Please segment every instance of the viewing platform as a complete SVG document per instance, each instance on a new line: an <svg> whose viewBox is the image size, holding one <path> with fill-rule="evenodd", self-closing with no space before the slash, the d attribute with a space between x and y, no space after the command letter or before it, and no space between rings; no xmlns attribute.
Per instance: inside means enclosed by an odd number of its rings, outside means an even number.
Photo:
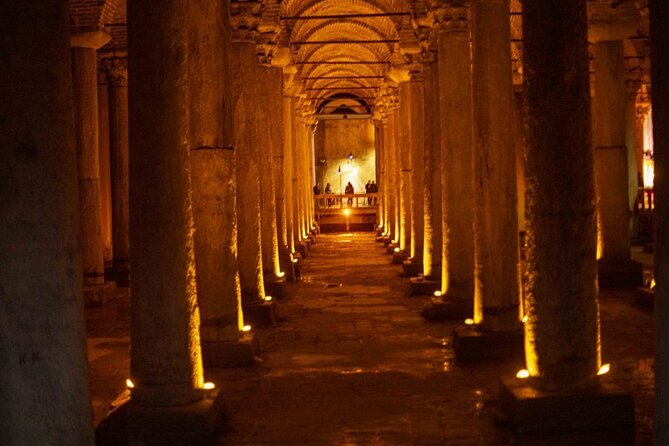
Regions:
<svg viewBox="0 0 669 446"><path fill-rule="evenodd" d="M360 194L324 194L314 195L315 209L316 219L322 232L363 231L373 231L378 223L378 193L362 193Z"/></svg>

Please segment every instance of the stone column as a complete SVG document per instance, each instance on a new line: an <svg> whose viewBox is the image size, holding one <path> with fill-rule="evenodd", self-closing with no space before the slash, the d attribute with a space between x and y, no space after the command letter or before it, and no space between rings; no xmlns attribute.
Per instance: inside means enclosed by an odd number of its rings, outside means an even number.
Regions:
<svg viewBox="0 0 669 446"><path fill-rule="evenodd" d="M629 226L628 177L628 159L625 134L626 128L625 67L623 39L636 31L636 21L617 12L611 12L608 4L598 8L591 7L590 16L591 27L589 37L593 43L595 82L595 91L593 103L594 125L595 168L598 194L598 208L600 220L600 245L598 249L598 259L600 264L599 277L601 287L620 286L640 286L642 279L642 267L640 263L631 261Z"/></svg>
<svg viewBox="0 0 669 446"><path fill-rule="evenodd" d="M92 304L103 304L109 291L105 285L100 203L99 138L98 127L97 70L97 59L96 50L106 44L111 38L108 32L103 29L81 32L74 32L71 37L76 131L78 176L79 182L80 232L80 244L82 251L82 260L85 300Z"/></svg>
<svg viewBox="0 0 669 446"><path fill-rule="evenodd" d="M262 146L261 126L267 125L262 121L262 109L265 105L260 96L260 69L257 65L256 52L257 30L262 2L256 0L235 2L231 19L232 31L232 47L234 123L235 144L237 157L237 202L238 224L238 262L245 318L257 323L274 322L268 319L262 320L259 315L263 308L268 308L271 303L265 301L265 291L263 275L261 206L260 205L261 151L267 148Z"/></svg>
<svg viewBox="0 0 669 446"><path fill-rule="evenodd" d="M0 103L0 284L0 336L2 340L2 368L0 384L0 426L2 443L16 445L61 444L94 445L94 440L88 379L83 308L81 304L81 271L80 267L77 168L68 19L68 1L37 0L18 5L13 2L1 2L0 7L0 39L5 43L0 81L3 91ZM93 72L93 89L97 82Z"/></svg>
<svg viewBox="0 0 669 446"><path fill-rule="evenodd" d="M654 185L656 197L656 203L654 219L656 237L655 244L655 277L657 283L654 308L656 349L655 366L655 389L654 440L658 445L669 443L669 236L669 184L666 176L658 175L655 179ZM651 76L653 80L652 89L652 105L655 172L669 172L669 129L666 125L669 120L669 36L666 32L666 24L669 20L669 3L659 0L650 0L650 33L652 69Z"/></svg>
<svg viewBox="0 0 669 446"><path fill-rule="evenodd" d="M637 161L637 155L639 149L636 137L636 123L637 95L641 86L641 80L626 80L626 104L625 113L626 129L625 134L627 151L628 169L628 207L631 216L633 212L639 185L638 179L642 169L642 164L640 167ZM634 223L630 223L630 228L633 224Z"/></svg>
<svg viewBox="0 0 669 446"><path fill-rule="evenodd" d="M436 280L441 277L442 224L441 211L441 159L439 109L439 87L438 66L435 52L431 51L424 53L425 63L424 71L425 75L425 154L424 197L424 229L423 272L426 279Z"/></svg>
<svg viewBox="0 0 669 446"><path fill-rule="evenodd" d="M299 151L298 147L300 139L299 132L299 122L297 114L298 112L297 106L298 102L298 97L292 97L291 102L290 124L291 130L291 157L292 165L291 174L293 213L293 235L295 246L295 252L299 253L303 256L307 255L306 245L302 243L303 239L301 214L302 194L299 179L300 174Z"/></svg>
<svg viewBox="0 0 669 446"><path fill-rule="evenodd" d="M425 85L424 81L422 57L420 53L411 56L409 91L408 118L408 137L411 162L410 180L411 186L410 212L411 216L409 258L403 265L403 271L406 276L412 277L423 273L424 211L424 199L425 189L424 185L426 168L425 163Z"/></svg>
<svg viewBox="0 0 669 446"><path fill-rule="evenodd" d="M191 177L192 178L195 252L198 303L202 320L200 330L204 362L209 366L231 366L253 364L254 358L249 335L242 336L244 321L241 304L241 291L237 260L237 239L236 160L234 141L232 106L231 39L228 23L228 9L225 1L195 0L190 8L192 20L198 25L192 27L189 35L190 137Z"/></svg>
<svg viewBox="0 0 669 446"><path fill-rule="evenodd" d="M129 229L129 185L128 160L129 156L128 101L127 60L119 58L105 59L103 65L107 74L107 79L109 84L110 126L110 141L112 184L112 213L113 243L114 249L113 262L116 280L119 284L128 286L129 282L129 266L130 252Z"/></svg>
<svg viewBox="0 0 669 446"><path fill-rule="evenodd" d="M397 236L396 229L395 210L397 202L397 196L395 188L395 161L396 153L393 110L387 109L383 124L384 140L384 148L386 156L386 161L385 184L382 185L384 190L384 198L387 209L387 226L385 232L389 242L393 242Z"/></svg>
<svg viewBox="0 0 669 446"><path fill-rule="evenodd" d="M133 248L132 258L131 353L132 402L141 406L176 406L202 399L203 374L200 345L200 320L196 291L192 204L190 177L190 145L189 138L190 118L188 53L187 3L182 0L165 0L158 9L152 0L136 0L128 4L129 59L130 175L130 241Z"/></svg>
<svg viewBox="0 0 669 446"><path fill-rule="evenodd" d="M383 124L382 119L379 113L376 113L374 118L376 158L376 170L377 174L376 181L378 189L377 196L377 220L375 229L377 237L376 241L382 241L382 235L387 226L386 215L386 208L384 201L383 189L385 181L384 177L385 173L385 156L384 145Z"/></svg>
<svg viewBox="0 0 669 446"><path fill-rule="evenodd" d="M490 355L507 357L522 354L522 334L520 330L519 303L520 295L515 146L514 141L514 104L510 44L509 0L480 0L472 4L472 35L473 75L472 79L474 130L474 206L475 266L474 333L465 328L461 333L456 331L455 350L459 358L471 354L488 355L483 351L472 351L469 342L479 339L478 334L483 332ZM450 235L464 234L447 223L444 230ZM444 276L450 280L451 261ZM443 172L451 172L447 164L443 164ZM448 215L452 215L452 210L447 208ZM460 83L457 88L464 90ZM462 228L466 233L470 228Z"/></svg>
<svg viewBox="0 0 669 446"><path fill-rule="evenodd" d="M523 18L525 95L527 115L526 137L527 147L527 255L524 311L527 318L525 325L527 368L536 386L548 390L579 390L596 384L600 362L599 329L596 274L596 244L595 193L590 125L587 32L584 0L557 5L553 2L541 0L524 5ZM569 121L569 132L564 131Z"/></svg>
<svg viewBox="0 0 669 446"><path fill-rule="evenodd" d="M412 203L413 199L412 184L412 168L411 135L410 131L411 127L411 89L410 80L399 82L400 105L398 113L398 129L399 139L398 143L399 161L399 191L400 225L399 248L400 262L409 256L411 251L412 217Z"/></svg>
<svg viewBox="0 0 669 446"><path fill-rule="evenodd" d="M394 217L395 223L394 236L393 238L395 247L400 251L400 240L403 238L401 196L401 182L400 177L402 173L401 168L401 154L403 147L402 139L400 131L402 124L400 118L400 93L398 87L397 96L397 104L392 114L392 121L391 130L394 143L394 154L393 158L394 178L393 189L395 196Z"/></svg>
<svg viewBox="0 0 669 446"><path fill-rule="evenodd" d="M292 99L284 90L283 103L283 118L284 140L283 163L285 199L285 206L286 224L285 229L287 246L291 256L295 251L294 214L294 195L292 178L293 176L292 148L293 132L292 120L293 112ZM284 89L286 88L284 79Z"/></svg>
<svg viewBox="0 0 669 446"><path fill-rule="evenodd" d="M442 254L441 289L442 301L453 308L452 317L463 317L462 306L471 307L474 289L474 218L476 213L474 179L474 152L472 102L472 79L469 23L467 11L464 7L442 7L433 12L437 33L440 125L441 131L441 172ZM498 144L505 143L502 147L494 147L496 151L506 150L505 154L496 154L497 157L505 157L506 164L496 167L498 183L488 184L489 179L482 179L480 185L486 185L480 194L487 192L505 194L494 188L503 186L508 187L503 180L510 181L505 175L513 175L513 170L504 173L502 169L509 169L509 161L516 161L507 154L513 152L512 141L501 141L490 138ZM488 241L498 243L503 237L510 236L516 240L515 229L505 228L506 221L484 221L480 223L505 231ZM499 80L497 85L479 93L490 95L492 102L499 106L498 100L503 101L503 94L498 99L496 91L510 89L511 85ZM488 256L494 255L494 248L482 245L481 264L493 261ZM489 218L508 218L507 210L495 207ZM495 119L499 118L494 113L512 113L501 108L489 112ZM479 73L480 82L487 82L487 73ZM479 39L495 39L487 35L480 35ZM495 131L508 122L496 124ZM480 136L487 136L488 130L482 130ZM481 197L478 203L489 204ZM479 213L485 217L485 210L480 208ZM485 53L478 56L484 58L488 57ZM495 198L488 206L493 207ZM508 115L499 119L508 120ZM483 249L492 249L489 254ZM480 46L489 44L485 40ZM508 139L511 134L504 134ZM471 310L464 310L469 315ZM488 231L481 230L482 235Z"/></svg>
<svg viewBox="0 0 669 446"><path fill-rule="evenodd" d="M113 255L112 232L112 208L111 185L110 150L109 117L108 86L105 74L99 69L97 73L98 81L97 95L98 97L98 130L100 185L101 219L101 228L103 247L103 256L105 269L112 266Z"/></svg>

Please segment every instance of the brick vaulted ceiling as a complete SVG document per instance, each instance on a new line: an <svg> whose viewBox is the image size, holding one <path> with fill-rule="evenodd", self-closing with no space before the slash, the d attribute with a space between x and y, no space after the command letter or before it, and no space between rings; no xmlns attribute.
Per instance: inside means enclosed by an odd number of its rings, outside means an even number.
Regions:
<svg viewBox="0 0 669 446"><path fill-rule="evenodd" d="M431 24L429 9L444 3L467 3L472 0L262 0L261 33L271 30L272 40L290 58L282 62L294 66L295 78L302 80L303 89L317 110L324 105L362 106L371 112L375 104L384 103L381 99L385 92L392 67L406 63L405 55L429 48ZM73 28L95 25L105 26L114 38L102 51L124 53L127 45L126 0L71 0L71 24ZM615 7L632 6L639 10L641 18L638 35L625 43L627 65L630 78L642 80L648 85L649 62L647 55L647 0L590 0L591 3L609 3ZM510 10L512 61L515 84L522 84L522 39L521 0L512 0ZM332 99L355 97L359 99Z"/></svg>

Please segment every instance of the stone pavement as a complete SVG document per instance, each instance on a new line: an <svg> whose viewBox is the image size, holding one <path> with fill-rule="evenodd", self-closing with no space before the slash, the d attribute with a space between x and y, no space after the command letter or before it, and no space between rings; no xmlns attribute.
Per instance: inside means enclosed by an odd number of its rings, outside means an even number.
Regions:
<svg viewBox="0 0 669 446"><path fill-rule="evenodd" d="M651 445L653 328L651 314L633 307L633 292L606 292L601 297L603 358L612 364L612 371L606 377L633 391L637 408L637 434L608 436L583 433L557 436L516 436L504 427L497 410L498 377L514 373L523 365L513 362L471 365L456 365L450 345L450 333L459 322L432 324L418 316L426 297L407 297L408 281L398 275L401 266L390 265L388 256L370 233L320 235L303 266L303 281L289 286L289 297L279 303L285 320L278 326L254 329L260 343L262 362L254 367L206 371L206 379L217 383L226 407L225 424L217 443L236 445L433 445ZM105 405L121 390L128 371L128 297L122 293L104 308L88 310L92 394L96 407L96 423L104 412Z"/></svg>

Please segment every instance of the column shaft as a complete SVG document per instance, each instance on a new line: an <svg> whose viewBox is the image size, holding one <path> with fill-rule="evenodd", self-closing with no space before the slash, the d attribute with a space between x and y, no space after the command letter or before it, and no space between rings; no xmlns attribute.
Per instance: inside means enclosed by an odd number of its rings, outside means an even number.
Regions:
<svg viewBox="0 0 669 446"><path fill-rule="evenodd" d="M78 162L80 221L82 260L84 285L100 285L104 283L104 266L100 204L99 141L98 126L97 77L97 57L95 48L87 48L75 47L72 51L75 115Z"/></svg>
<svg viewBox="0 0 669 446"><path fill-rule="evenodd" d="M539 387L551 390L578 390L595 384L600 361L597 289L595 200L590 122L586 2L579 0L558 3L548 0L542 0L524 4L523 18L525 91L527 108L527 238L528 242L525 311L528 319L525 325L527 367Z"/></svg>
<svg viewBox="0 0 669 446"><path fill-rule="evenodd" d="M394 230L395 234L393 240L395 240L398 246L401 244L401 240L403 236L402 227L402 209L401 204L402 200L401 179L400 181L401 171L401 153L403 146L400 130L401 126L400 113L399 107L392 113L392 134L394 141L393 167L394 173L393 192L395 196L394 205L394 222L395 220Z"/></svg>
<svg viewBox="0 0 669 446"><path fill-rule="evenodd" d="M656 342L655 375L655 388L654 439L657 445L669 443L669 236L669 183L665 175L657 175L654 183L656 198L654 221L656 237L655 244L655 275L657 283L654 306ZM669 172L669 128L666 124L669 120L669 36L666 32L666 25L669 21L669 3L661 0L650 0L650 34L652 67L651 76L653 80L652 91L654 153L655 170L659 172Z"/></svg>
<svg viewBox="0 0 669 446"><path fill-rule="evenodd" d="M189 37L190 53L188 67L190 94L190 125L191 173L193 193L193 210L195 226L195 259L198 299L202 321L200 331L203 344L238 340L243 324L240 281L237 262L237 256L236 161L233 132L232 103L232 79L230 71L231 45L226 2L222 0L211 1L196 0L189 6L191 17L196 26L192 26Z"/></svg>
<svg viewBox="0 0 669 446"><path fill-rule="evenodd" d="M293 128L292 124L293 116L293 99L289 96L283 96L283 119L284 139L283 164L284 174L286 225L285 229L287 244L290 253L295 252L295 233L294 228L295 224L294 217L294 207L293 172L293 143Z"/></svg>
<svg viewBox="0 0 669 446"><path fill-rule="evenodd" d="M424 211L425 189L424 185L426 168L425 161L425 85L422 75L414 75L412 80L409 84L410 91L409 118L410 128L409 132L411 159L411 243L409 256L417 262L422 263L423 258L424 228Z"/></svg>
<svg viewBox="0 0 669 446"><path fill-rule="evenodd" d="M473 79L472 83L474 111L475 181L475 297L474 320L485 328L495 331L513 330L519 327L519 280L515 156L513 133L513 99L510 45L509 0L482 0L472 4Z"/></svg>
<svg viewBox="0 0 669 446"><path fill-rule="evenodd" d="M258 77L259 70L256 64L256 49L254 41L233 41L233 66L234 122L235 144L237 155L237 201L238 223L238 262L243 299L250 303L260 303L264 298L264 289L261 239L260 178L260 129L261 109L264 105L259 102Z"/></svg>
<svg viewBox="0 0 669 446"><path fill-rule="evenodd" d="M131 397L137 404L156 405L177 405L200 399L203 379L199 333L199 315L196 292L192 204L190 189L189 128L188 38L187 4L186 0L165 0L158 9L152 0L135 0L128 5L129 41L129 71L132 76L129 83L130 149L130 238L133 251L131 262L132 273L131 338L131 375L135 384Z"/></svg>
<svg viewBox="0 0 669 446"><path fill-rule="evenodd" d="M109 110L108 85L103 74L98 70L98 86L97 90L98 102L98 123L99 167L100 177L101 227L103 250L103 258L105 267L111 265L113 259L112 228L112 204L111 181L110 154Z"/></svg>
<svg viewBox="0 0 669 446"><path fill-rule="evenodd" d="M441 180L442 170L441 164L439 96L439 77L437 60L425 64L425 146L424 154L425 160L424 191L424 228L423 271L425 277L432 278L439 277L441 273L440 268L442 252Z"/></svg>
<svg viewBox="0 0 669 446"><path fill-rule="evenodd" d="M19 5L12 2L0 2L0 39L5 43L0 81L3 91L0 103L0 275L0 331L2 363L0 375L0 428L3 444L27 445L50 444L94 445L87 367L84 320L81 299L81 282L77 179L77 154L75 148L71 60L70 55L67 1L37 0Z"/></svg>
<svg viewBox="0 0 669 446"><path fill-rule="evenodd" d="M442 238L441 265L442 295L463 299L472 297L474 288L474 193L474 146L473 135L470 50L468 25L464 22L438 33L439 114L441 161L441 224ZM452 14L465 14L466 19L466 12L456 11Z"/></svg>
<svg viewBox="0 0 669 446"><path fill-rule="evenodd" d="M400 218L400 228L399 249L409 254L411 247L412 221L412 186L411 131L411 87L410 82L401 82L399 85L400 96L399 121L399 140L398 144L399 154L399 196Z"/></svg>
<svg viewBox="0 0 669 446"><path fill-rule="evenodd" d="M625 144L625 69L623 41L606 41L594 43L595 94L594 98L595 128L595 163L599 203L601 239L601 261L606 262L625 262L630 260L629 218L627 174L627 150Z"/></svg>

